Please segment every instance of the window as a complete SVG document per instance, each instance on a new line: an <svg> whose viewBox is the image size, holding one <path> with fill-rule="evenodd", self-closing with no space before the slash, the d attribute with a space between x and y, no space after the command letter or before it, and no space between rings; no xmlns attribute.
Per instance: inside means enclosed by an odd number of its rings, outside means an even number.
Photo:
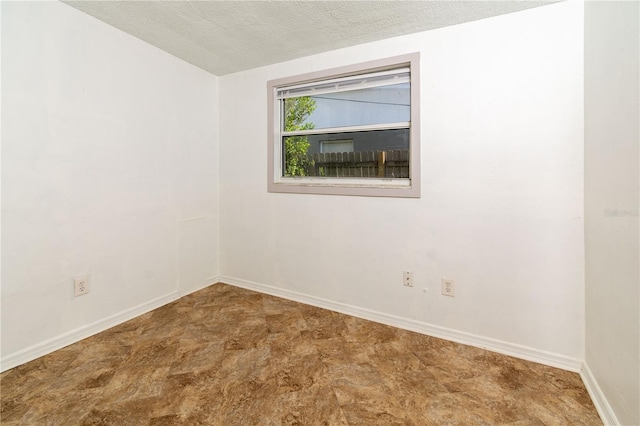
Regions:
<svg viewBox="0 0 640 426"><path fill-rule="evenodd" d="M419 186L419 53L271 81L268 83L269 121L268 191L273 192L286 192L349 195L410 197L420 197Z"/></svg>
<svg viewBox="0 0 640 426"><path fill-rule="evenodd" d="M323 153L353 152L354 148L353 139L339 139L337 140L330 140L320 141L320 152Z"/></svg>

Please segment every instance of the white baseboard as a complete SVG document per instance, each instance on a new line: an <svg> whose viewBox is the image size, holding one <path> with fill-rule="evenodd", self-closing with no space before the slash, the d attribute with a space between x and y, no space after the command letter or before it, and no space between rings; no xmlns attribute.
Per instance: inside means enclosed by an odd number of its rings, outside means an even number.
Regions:
<svg viewBox="0 0 640 426"><path fill-rule="evenodd" d="M574 372L580 372L583 364L582 360L577 359L520 345L494 339L405 318L356 306L333 301L284 289L245 280L227 276L219 276L218 280L224 283L251 290L319 307L403 329L476 347L530 361Z"/></svg>
<svg viewBox="0 0 640 426"><path fill-rule="evenodd" d="M108 317L53 338L6 356L0 360L0 373L45 355L91 336L153 310L165 305L179 298L203 289L220 281L218 276L211 276L202 285L194 289L184 292L175 291Z"/></svg>
<svg viewBox="0 0 640 426"><path fill-rule="evenodd" d="M606 426L618 426L620 424L605 396L588 366L584 361L580 374L580 375L591 398L601 419Z"/></svg>
<svg viewBox="0 0 640 426"><path fill-rule="evenodd" d="M127 321L178 299L180 296L177 290L172 292L105 318L50 339L14 353L7 355L0 360L0 373L45 355L91 336L95 334Z"/></svg>

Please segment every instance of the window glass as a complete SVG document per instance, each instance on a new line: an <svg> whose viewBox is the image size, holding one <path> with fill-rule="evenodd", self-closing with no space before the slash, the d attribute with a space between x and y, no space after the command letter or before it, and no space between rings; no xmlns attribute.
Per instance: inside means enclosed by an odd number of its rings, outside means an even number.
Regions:
<svg viewBox="0 0 640 426"><path fill-rule="evenodd" d="M320 153L343 152L353 152L354 148L353 139L332 139L330 140L326 140L320 141Z"/></svg>
<svg viewBox="0 0 640 426"><path fill-rule="evenodd" d="M310 104L309 114L299 124L310 129L318 129L380 124L389 123L410 122L410 82L392 85L340 92L326 93L314 96L303 97L302 99ZM301 98L290 98L285 100L285 108L291 109L301 102Z"/></svg>
<svg viewBox="0 0 640 426"><path fill-rule="evenodd" d="M283 176L290 177L296 176L319 177L331 176L336 177L389 178L409 178L409 129L393 129L391 130L381 130L284 137L283 146L285 168ZM385 152L385 163L378 163L378 152ZM337 145L327 148L331 141L326 139L338 140ZM336 153L356 153L356 155L335 156ZM325 173L328 167L335 172L329 174ZM379 173L377 168L384 168Z"/></svg>

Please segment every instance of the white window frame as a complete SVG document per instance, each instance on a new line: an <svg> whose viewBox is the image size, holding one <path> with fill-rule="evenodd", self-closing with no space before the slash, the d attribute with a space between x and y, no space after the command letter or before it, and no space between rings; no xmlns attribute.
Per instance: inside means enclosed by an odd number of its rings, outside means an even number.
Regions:
<svg viewBox="0 0 640 426"><path fill-rule="evenodd" d="M269 81L267 85L268 95L268 191L276 193L293 193L368 196L420 198L420 98L419 72L420 54L416 52L410 54L294 76ZM409 130L409 178L383 178L379 179L371 178L299 177L282 177L282 139L280 109L277 95L278 89L350 76L396 69L401 67L409 67L411 75L410 97L411 107ZM319 130L309 130L308 134L317 134ZM399 128L406 128L406 123L398 123ZM349 128L349 131L358 130L355 126ZM376 126L362 126L369 130ZM384 124L383 129L394 128ZM328 129L322 129L323 133Z"/></svg>

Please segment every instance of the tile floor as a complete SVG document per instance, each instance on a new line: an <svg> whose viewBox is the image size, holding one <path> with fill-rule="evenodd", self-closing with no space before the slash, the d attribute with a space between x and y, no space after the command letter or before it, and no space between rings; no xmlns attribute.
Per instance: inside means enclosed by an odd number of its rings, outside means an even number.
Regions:
<svg viewBox="0 0 640 426"><path fill-rule="evenodd" d="M391 327L218 283L161 308L0 375L1 407L0 420L3 425L442 425L602 425L578 374L576 374Z"/></svg>

